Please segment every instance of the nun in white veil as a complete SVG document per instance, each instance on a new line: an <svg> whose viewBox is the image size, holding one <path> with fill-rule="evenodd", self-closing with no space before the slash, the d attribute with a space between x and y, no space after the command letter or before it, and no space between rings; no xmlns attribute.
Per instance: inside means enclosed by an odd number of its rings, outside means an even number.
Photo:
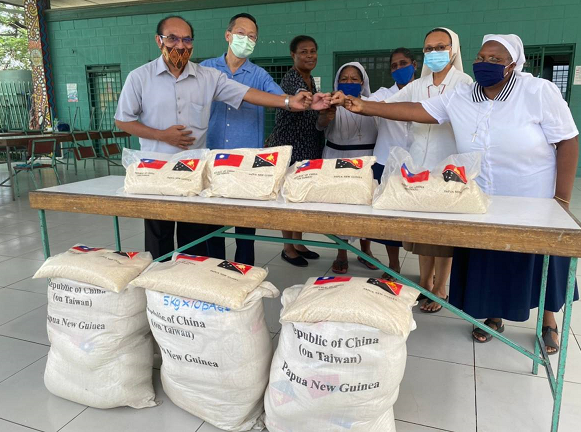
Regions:
<svg viewBox="0 0 581 432"><path fill-rule="evenodd" d="M323 158L347 158L372 155L377 136L377 128L373 117L367 117L354 114L342 107L334 108L320 112L316 129L325 131L326 144L323 151ZM335 92L346 85L351 89L360 89L358 96L364 99L370 96L369 78L363 66L358 62L349 62L340 67L336 74L334 85Z"/></svg>

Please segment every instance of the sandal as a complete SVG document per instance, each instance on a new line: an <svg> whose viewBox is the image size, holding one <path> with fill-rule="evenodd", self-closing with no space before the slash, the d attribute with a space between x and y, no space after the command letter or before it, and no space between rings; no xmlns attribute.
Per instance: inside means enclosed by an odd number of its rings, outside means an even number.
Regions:
<svg viewBox="0 0 581 432"><path fill-rule="evenodd" d="M479 343L486 343L490 341L493 337L491 334L480 328L475 328L472 333L472 336L475 341ZM490 318L486 320L485 319L484 324L492 329L497 331L498 333L502 333L505 328L502 319L496 320ZM484 337L486 340L481 340L476 336ZM495 326L496 330L491 327L491 324Z"/></svg>
<svg viewBox="0 0 581 432"><path fill-rule="evenodd" d="M386 272L384 272L380 278L391 282L398 282L396 278ZM395 271L397 270L390 269L392 270L399 274L399 273L401 270L402 269Z"/></svg>
<svg viewBox="0 0 581 432"><path fill-rule="evenodd" d="M551 352L547 351L547 355L553 355L559 352L559 345L553 339L551 335L552 332L558 335L558 328L553 328L549 326L543 326L542 329L542 337L546 348L552 348L555 350Z"/></svg>
<svg viewBox="0 0 581 432"><path fill-rule="evenodd" d="M371 270L378 270L378 267L369 262L362 258L363 257L358 256L357 258L359 262Z"/></svg>
<svg viewBox="0 0 581 432"><path fill-rule="evenodd" d="M442 310L442 306L438 304L439 308L434 310L430 310L422 309L420 307L420 311L424 313L436 313ZM436 302L435 301L431 299L427 299L423 306L426 306ZM449 297L450 296L446 296L443 300L447 302Z"/></svg>
<svg viewBox="0 0 581 432"><path fill-rule="evenodd" d="M332 272L338 274L343 274L347 273L348 267L348 261L336 260L334 260L332 266Z"/></svg>

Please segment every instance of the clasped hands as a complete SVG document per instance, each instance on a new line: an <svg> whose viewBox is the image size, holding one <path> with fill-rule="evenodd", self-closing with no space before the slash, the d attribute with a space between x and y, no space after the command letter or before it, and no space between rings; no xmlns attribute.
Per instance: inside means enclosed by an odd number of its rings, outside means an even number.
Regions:
<svg viewBox="0 0 581 432"><path fill-rule="evenodd" d="M342 106L349 110L349 111L357 113L361 111L363 107L361 99L350 96L345 96L343 92L339 91L336 91L332 93L320 93L312 94L306 91L302 91L290 98L290 106L293 111L301 111L309 109L320 111L323 110L327 110L333 107Z"/></svg>

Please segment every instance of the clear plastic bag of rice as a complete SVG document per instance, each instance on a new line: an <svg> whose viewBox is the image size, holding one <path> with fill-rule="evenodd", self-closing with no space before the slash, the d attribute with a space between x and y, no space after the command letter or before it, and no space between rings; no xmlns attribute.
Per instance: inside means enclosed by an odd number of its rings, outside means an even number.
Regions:
<svg viewBox="0 0 581 432"><path fill-rule="evenodd" d="M277 198L286 171L290 161L292 146L279 146L268 148L243 148L232 150L215 150L210 153L206 170L208 188L203 192L202 196L215 196L229 198L260 200L273 200Z"/></svg>
<svg viewBox="0 0 581 432"><path fill-rule="evenodd" d="M110 291L118 293L124 290L129 283L152 263L152 255L148 252L124 252L95 247L91 247L81 244L77 244L66 251L48 258L32 278L63 278L98 286Z"/></svg>
<svg viewBox="0 0 581 432"><path fill-rule="evenodd" d="M124 189L126 193L177 196L197 196L204 188L204 170L209 150L205 149L188 150L174 154L168 154L142 151L138 150L123 149L122 162L126 170Z"/></svg>
<svg viewBox="0 0 581 432"><path fill-rule="evenodd" d="M490 201L488 197L481 189L475 180L480 173L481 153L475 152L452 155L442 161L431 171L419 166L415 165L410 154L400 147L392 147L382 178L381 184L375 192L373 200L373 207L379 209L430 212L455 213L486 213Z"/></svg>
<svg viewBox="0 0 581 432"><path fill-rule="evenodd" d="M287 202L308 202L327 203L371 205L373 194L376 185L373 178L372 167L376 160L373 155L356 158L321 159L308 160L297 162L288 170L282 190L282 195Z"/></svg>

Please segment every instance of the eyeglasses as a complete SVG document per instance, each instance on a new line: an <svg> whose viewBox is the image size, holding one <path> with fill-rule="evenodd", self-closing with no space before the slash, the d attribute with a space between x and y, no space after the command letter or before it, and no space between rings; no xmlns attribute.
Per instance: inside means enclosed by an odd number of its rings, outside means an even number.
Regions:
<svg viewBox="0 0 581 432"><path fill-rule="evenodd" d="M450 44L445 44L447 45L441 44L438 45L434 47L430 46L428 46L424 47L423 50L424 53L429 53L433 51L442 52L440 51L445 51L447 48L453 46Z"/></svg>
<svg viewBox="0 0 581 432"><path fill-rule="evenodd" d="M191 47L193 42L193 37L183 37L181 38L171 34L167 36L165 35L157 35L163 40L164 38L167 42L167 46L174 46L178 44L180 40L183 44L185 46Z"/></svg>
<svg viewBox="0 0 581 432"><path fill-rule="evenodd" d="M237 31L239 32L232 33L242 37L246 36L253 42L257 42L258 36L253 34L250 34L248 35L241 31Z"/></svg>

